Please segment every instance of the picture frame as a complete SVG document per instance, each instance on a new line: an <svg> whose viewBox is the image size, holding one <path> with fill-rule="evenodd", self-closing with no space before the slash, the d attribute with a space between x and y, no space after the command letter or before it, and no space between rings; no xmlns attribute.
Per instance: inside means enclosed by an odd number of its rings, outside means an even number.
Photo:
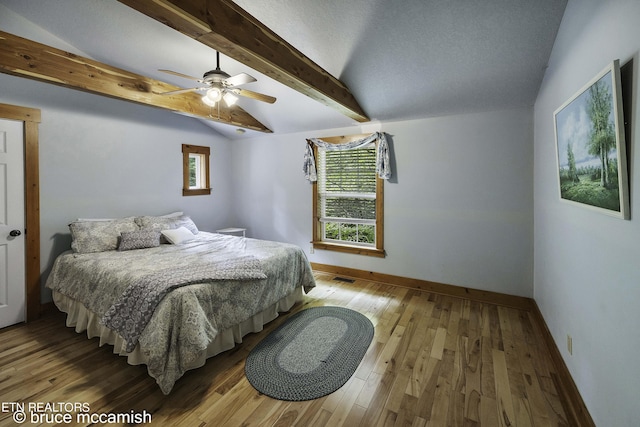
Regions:
<svg viewBox="0 0 640 427"><path fill-rule="evenodd" d="M629 193L621 84L619 60L614 60L554 112L554 125L556 144L557 174L561 201L569 203L623 219L629 219Z"/></svg>

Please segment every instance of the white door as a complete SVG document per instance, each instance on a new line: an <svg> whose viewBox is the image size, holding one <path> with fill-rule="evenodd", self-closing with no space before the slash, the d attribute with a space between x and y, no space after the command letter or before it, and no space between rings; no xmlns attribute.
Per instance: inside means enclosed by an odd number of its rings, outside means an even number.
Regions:
<svg viewBox="0 0 640 427"><path fill-rule="evenodd" d="M24 158L23 135L23 122L10 120L0 119L0 328L25 321L25 248L24 227L25 223L24 200Z"/></svg>

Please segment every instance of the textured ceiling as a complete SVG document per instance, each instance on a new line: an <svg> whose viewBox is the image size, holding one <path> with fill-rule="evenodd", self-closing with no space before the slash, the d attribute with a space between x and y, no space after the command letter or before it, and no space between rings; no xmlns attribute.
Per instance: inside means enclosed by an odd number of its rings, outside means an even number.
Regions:
<svg viewBox="0 0 640 427"><path fill-rule="evenodd" d="M405 0L398 2L383 0L235 0L238 4L311 59L346 84L371 120L392 121L527 106L534 103L566 4L566 0ZM215 51L114 0L0 0L1 4L81 51L85 55L105 63L188 88L190 81L158 72L162 67L198 77L215 66ZM259 79L244 88L278 97L274 105L243 99L239 105L278 134L350 126L356 122L229 58L221 56L221 68L230 74L246 72ZM210 123L213 128L230 138L256 136L251 130L241 137L232 126Z"/></svg>

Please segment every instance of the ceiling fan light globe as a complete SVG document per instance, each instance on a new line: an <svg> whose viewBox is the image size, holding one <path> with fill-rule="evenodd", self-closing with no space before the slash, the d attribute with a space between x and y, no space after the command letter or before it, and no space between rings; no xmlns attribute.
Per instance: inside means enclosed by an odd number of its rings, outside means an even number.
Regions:
<svg viewBox="0 0 640 427"><path fill-rule="evenodd" d="M226 92L223 97L224 100L227 106L230 107L234 105L237 102L238 98L236 95L230 92Z"/></svg>
<svg viewBox="0 0 640 427"><path fill-rule="evenodd" d="M215 87L208 90L205 96L211 101L215 103L219 102L222 98L223 93L221 89Z"/></svg>
<svg viewBox="0 0 640 427"><path fill-rule="evenodd" d="M216 101L212 101L207 95L206 93L201 99L202 99L203 103L211 107L213 107L216 105Z"/></svg>

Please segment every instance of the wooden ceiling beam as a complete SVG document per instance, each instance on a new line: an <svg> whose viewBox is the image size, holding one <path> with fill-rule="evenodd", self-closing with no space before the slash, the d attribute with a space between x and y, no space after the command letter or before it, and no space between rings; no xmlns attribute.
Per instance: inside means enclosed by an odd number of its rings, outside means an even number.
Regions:
<svg viewBox="0 0 640 427"><path fill-rule="evenodd" d="M288 43L251 15L230 0L117 0L144 14L199 41L204 44L291 88L320 102L359 122L365 122L369 119L347 87L341 82Z"/></svg>
<svg viewBox="0 0 640 427"><path fill-rule="evenodd" d="M272 131L238 106L227 107L224 103L219 103L219 107L213 108L206 106L201 100L201 95L195 92L172 95L160 95L161 93L181 89L176 86L136 74L33 41L0 31L0 72L54 84L69 88L106 96L118 99L161 108L191 116L267 133Z"/></svg>

